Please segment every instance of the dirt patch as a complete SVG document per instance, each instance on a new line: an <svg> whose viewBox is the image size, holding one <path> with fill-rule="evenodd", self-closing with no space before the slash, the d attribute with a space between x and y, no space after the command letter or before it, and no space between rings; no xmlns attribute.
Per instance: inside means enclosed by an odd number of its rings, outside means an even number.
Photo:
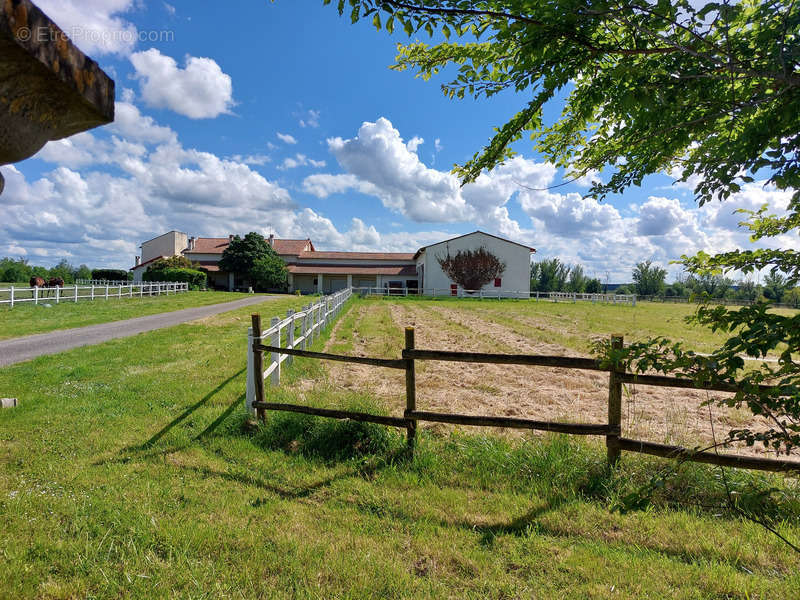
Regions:
<svg viewBox="0 0 800 600"><path fill-rule="evenodd" d="M599 372L521 366L419 361L417 365L417 405L420 410L519 417L569 422L602 423L607 419L608 374ZM416 347L421 348L575 356L582 354L557 344L538 341L491 320L491 316L447 306L375 302L357 306L356 324L363 319L374 319L377 311L389 311L397 331L412 324L416 329ZM700 391L630 385L623 390L623 436L691 446L711 444L713 437L708 407L700 406L704 400L724 395ZM382 400L393 415L401 415L404 407L404 372L359 365L332 363L326 366L332 387L366 392ZM763 421L756 419L747 411L712 406L713 429L718 439L733 427L763 427ZM354 355L375 355L375 341L356 335L352 339ZM763 450L740 448L737 452L763 455ZM399 345L390 357L399 357L401 349ZM337 331L339 338L353 332ZM445 428L441 425L420 424L427 427ZM518 436L518 429L503 432Z"/></svg>

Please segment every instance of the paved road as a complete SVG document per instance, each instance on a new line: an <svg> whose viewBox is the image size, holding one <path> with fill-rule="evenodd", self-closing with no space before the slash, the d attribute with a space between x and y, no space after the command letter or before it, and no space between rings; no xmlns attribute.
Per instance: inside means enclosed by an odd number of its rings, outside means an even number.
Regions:
<svg viewBox="0 0 800 600"><path fill-rule="evenodd" d="M179 310L130 319L77 328L61 330L40 334L0 341L0 367L22 362L39 356L58 353L77 347L96 344L112 339L132 336L141 333L171 326L275 299L269 296L252 296L244 299L207 306Z"/></svg>

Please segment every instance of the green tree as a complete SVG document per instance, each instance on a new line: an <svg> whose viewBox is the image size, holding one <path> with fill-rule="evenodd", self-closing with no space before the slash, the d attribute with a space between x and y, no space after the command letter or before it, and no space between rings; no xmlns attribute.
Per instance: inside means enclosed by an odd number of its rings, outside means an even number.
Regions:
<svg viewBox="0 0 800 600"><path fill-rule="evenodd" d="M602 293L603 286L600 280L596 278L592 278L587 281L586 288L586 293L594 293L592 294Z"/></svg>
<svg viewBox="0 0 800 600"><path fill-rule="evenodd" d="M532 263L531 270L531 291L548 292L552 292L565 291L570 271L569 266L563 263L557 258L552 258Z"/></svg>
<svg viewBox="0 0 800 600"><path fill-rule="evenodd" d="M575 265L570 268L569 278L566 285L566 291L578 293L585 293L588 280L581 265Z"/></svg>
<svg viewBox="0 0 800 600"><path fill-rule="evenodd" d="M73 273L73 278L76 280L80 279L83 280L89 280L93 278L91 276L92 272L86 264L81 264Z"/></svg>
<svg viewBox="0 0 800 600"><path fill-rule="evenodd" d="M288 270L286 264L277 253L273 252L271 254L257 259L256 260L250 273L251 280L256 291L264 291L285 292L288 288Z"/></svg>
<svg viewBox="0 0 800 600"><path fill-rule="evenodd" d="M710 2L698 8L688 0L660 0L648 3L577 3L571 0L427 0L424 4L390 0L338 0L340 15L347 9L353 23L367 17L377 29L403 30L409 35L440 33L446 41L431 46L420 41L399 46L395 70L413 69L425 80L445 71L456 76L441 87L448 97L486 96L514 89L527 102L504 124L500 124L488 145L455 171L468 183L514 154L513 144L529 134L538 153L576 177L598 169L610 176L592 187L589 193L598 199L640 184L646 176L676 169L682 181L696 180L695 197L701 205L714 199L725 200L754 180L754 173L765 173L770 184L791 194L787 212L779 217L768 213L766 207L745 214L753 242L793 233L800 225L800 45L800 4L793 0ZM800 366L786 349L780 362L745 371L741 356L762 357L782 344L791 349L800 346L800 315L776 315L761 303L734 310L712 305L699 307L695 321L732 336L708 357L700 357L658 340L626 350L632 365L654 366L650 358L660 350L670 356L655 367L680 371L700 381L738 383L741 391L721 402L734 406L745 405L773 425L757 433L747 429L730 431L729 440L768 444L786 451L800 446ZM751 273L763 267L783 272L790 286L800 282L800 252L793 249L746 248L710 256L705 253L681 257L687 269L696 274ZM555 123L544 124L545 106L567 98Z"/></svg>
<svg viewBox="0 0 800 600"><path fill-rule="evenodd" d="M22 282L28 282L32 274L32 269L24 258L16 260L6 257L0 260L0 281L13 283Z"/></svg>
<svg viewBox="0 0 800 600"><path fill-rule="evenodd" d="M222 270L234 273L247 279L253 285L261 290L285 289L286 286L282 283L284 276L288 286L288 272L283 261L264 237L256 232L250 232L243 238L235 236L223 253L218 265ZM280 275L279 262L282 266L284 275Z"/></svg>
<svg viewBox="0 0 800 600"><path fill-rule="evenodd" d="M152 270L154 271L172 268L197 268L189 259L182 255L175 255L175 256L158 259L149 265L147 270Z"/></svg>
<svg viewBox="0 0 800 600"><path fill-rule="evenodd" d="M782 302L784 294L790 286L785 278L779 273L776 272L767 274L764 279L764 286L763 293L766 298L775 302L778 303Z"/></svg>
<svg viewBox="0 0 800 600"><path fill-rule="evenodd" d="M637 263L632 273L634 289L637 295L644 296L658 295L662 293L664 289L667 272L664 268L652 264L651 260Z"/></svg>

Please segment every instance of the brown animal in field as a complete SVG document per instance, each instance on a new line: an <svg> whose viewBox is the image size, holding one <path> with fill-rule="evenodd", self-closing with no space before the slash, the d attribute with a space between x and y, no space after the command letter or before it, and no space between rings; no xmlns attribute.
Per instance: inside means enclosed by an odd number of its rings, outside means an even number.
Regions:
<svg viewBox="0 0 800 600"><path fill-rule="evenodd" d="M42 277L34 276L35 277L31 277L29 283L29 287L33 288L34 287L43 287L47 286L45 281Z"/></svg>
<svg viewBox="0 0 800 600"><path fill-rule="evenodd" d="M52 288L56 287L63 288L64 286L64 281L62 278L58 277L51 277L48 281L46 286Z"/></svg>

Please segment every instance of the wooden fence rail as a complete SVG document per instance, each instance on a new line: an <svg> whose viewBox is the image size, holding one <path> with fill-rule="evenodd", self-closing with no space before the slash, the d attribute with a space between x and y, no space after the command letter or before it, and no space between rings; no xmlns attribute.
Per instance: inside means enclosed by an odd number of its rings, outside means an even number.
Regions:
<svg viewBox="0 0 800 600"><path fill-rule="evenodd" d="M622 451L633 452L717 465L771 471L789 471L800 472L800 462L796 461L713 453L682 447L625 438L621 436L622 409L622 385L628 383L685 388L695 387L729 392L736 388L729 386L696 386L691 380L665 376L645 376L627 372L621 368L613 369L602 366L596 359L549 356L495 354L416 349L414 341L414 327L408 327L405 333L405 346L399 359L390 359L339 355L261 344L250 334L250 346L248 368L248 408L257 411L259 418L266 419L265 410L288 411L338 419L347 419L369 422L406 429L409 448L413 451L418 421L549 431L577 435L605 436L609 464L614 465L619 459ZM439 413L417 410L415 363L419 360L524 365L609 372L608 414L607 423L572 423L536 420L512 417ZM270 370L264 371L264 377L257 376L262 370L259 356L264 352L270 352L274 355L292 356L369 365L379 367L405 370L406 408L402 417L376 415L360 412L317 408L292 404L267 402L265 398L264 379ZM611 340L613 348L623 347L623 337L614 335ZM261 319L254 315L254 324ZM251 370L250 363L257 365Z"/></svg>
<svg viewBox="0 0 800 600"><path fill-rule="evenodd" d="M156 283L131 283L113 286L108 284L83 286L77 285L58 287L19 287L11 285L7 288L0 288L0 305L7 305L11 308L20 303L32 303L37 306L40 302L52 301L58 304L62 302L77 302L82 300L91 301L113 298L156 296L174 294L188 291L188 284L181 282L160 282Z"/></svg>

